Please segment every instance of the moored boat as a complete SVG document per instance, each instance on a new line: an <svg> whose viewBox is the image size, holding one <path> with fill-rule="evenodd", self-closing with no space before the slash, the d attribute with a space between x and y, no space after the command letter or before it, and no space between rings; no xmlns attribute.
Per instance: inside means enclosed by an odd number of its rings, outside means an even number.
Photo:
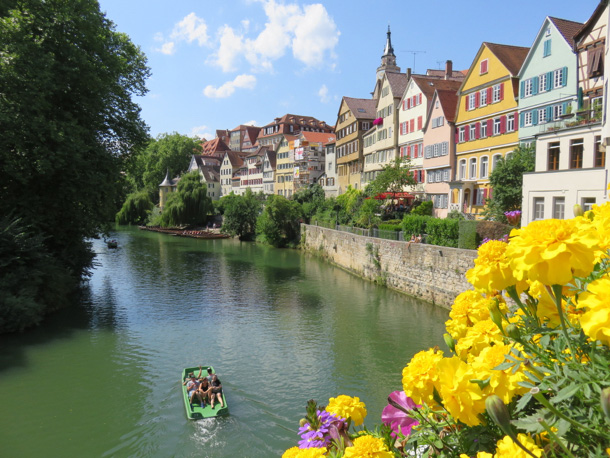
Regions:
<svg viewBox="0 0 610 458"><path fill-rule="evenodd" d="M210 418L229 413L228 412L228 407L223 387L222 397L224 406L222 408L219 403L215 401L215 407L213 410L208 402L203 408L196 402L191 405L186 386L184 383L188 378L189 374L193 373L196 377L199 373L200 367L192 367L190 368L185 368L182 373L182 392L184 400L187 418L194 420L205 418ZM206 376L208 367L211 368L213 375L215 372L213 366L201 366L201 372L202 376Z"/></svg>

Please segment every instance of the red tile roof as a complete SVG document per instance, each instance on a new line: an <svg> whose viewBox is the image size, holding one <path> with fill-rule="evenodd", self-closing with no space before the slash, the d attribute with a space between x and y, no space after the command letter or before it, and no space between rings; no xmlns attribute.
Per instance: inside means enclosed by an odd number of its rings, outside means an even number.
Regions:
<svg viewBox="0 0 610 458"><path fill-rule="evenodd" d="M436 93L447 121L452 123L455 121L457 105L458 101L457 90L438 89Z"/></svg>
<svg viewBox="0 0 610 458"><path fill-rule="evenodd" d="M330 142L334 142L336 138L334 133L314 132L305 131L301 132L301 136L308 141L314 143L321 143L323 146Z"/></svg>
<svg viewBox="0 0 610 458"><path fill-rule="evenodd" d="M344 95L343 99L350 110L356 119L372 119L376 118L377 100L375 99L365 99L346 97Z"/></svg>
<svg viewBox="0 0 610 458"><path fill-rule="evenodd" d="M511 76L516 76L519 72L522 65L530 49L531 48L485 42L483 44L494 54L507 69L510 72Z"/></svg>
<svg viewBox="0 0 610 458"><path fill-rule="evenodd" d="M462 84L462 80L446 80L431 76L419 75L412 75L411 78L416 83L428 100L430 100L436 90L450 90L457 91Z"/></svg>
<svg viewBox="0 0 610 458"><path fill-rule="evenodd" d="M548 19L553 23L558 30L569 45L573 48L574 46L574 37L580 30L583 26L583 23L557 18L550 17Z"/></svg>

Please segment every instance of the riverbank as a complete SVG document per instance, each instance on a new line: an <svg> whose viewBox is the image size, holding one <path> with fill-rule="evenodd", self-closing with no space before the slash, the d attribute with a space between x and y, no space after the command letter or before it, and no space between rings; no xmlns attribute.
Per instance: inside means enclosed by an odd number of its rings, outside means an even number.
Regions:
<svg viewBox="0 0 610 458"><path fill-rule="evenodd" d="M361 277L417 298L449 309L458 294L473 288L465 279L465 272L473 267L477 254L476 250L468 250L416 243L388 240L363 236L321 227L301 224L301 246L305 251L317 254L327 259L333 264Z"/></svg>

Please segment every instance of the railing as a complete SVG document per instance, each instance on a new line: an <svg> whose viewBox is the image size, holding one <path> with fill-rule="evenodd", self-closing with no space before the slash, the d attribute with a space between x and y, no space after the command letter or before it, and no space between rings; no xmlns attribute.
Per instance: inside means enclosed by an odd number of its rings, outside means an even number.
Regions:
<svg viewBox="0 0 610 458"><path fill-rule="evenodd" d="M399 241L405 241L403 231L381 230L375 228L369 229L343 225L336 225L331 223L312 220L310 225L351 233L357 235Z"/></svg>

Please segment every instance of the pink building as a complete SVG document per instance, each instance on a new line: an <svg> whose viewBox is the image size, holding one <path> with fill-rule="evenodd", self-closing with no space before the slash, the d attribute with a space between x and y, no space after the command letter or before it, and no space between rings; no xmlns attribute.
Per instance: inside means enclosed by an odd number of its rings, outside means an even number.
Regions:
<svg viewBox="0 0 610 458"><path fill-rule="evenodd" d="M434 202L434 216L442 218L446 217L448 213L449 191L450 193L449 182L454 178L455 162L455 117L457 102L457 90L445 89L436 89L429 105L427 118L424 127L424 155L422 167L425 172L425 196Z"/></svg>

